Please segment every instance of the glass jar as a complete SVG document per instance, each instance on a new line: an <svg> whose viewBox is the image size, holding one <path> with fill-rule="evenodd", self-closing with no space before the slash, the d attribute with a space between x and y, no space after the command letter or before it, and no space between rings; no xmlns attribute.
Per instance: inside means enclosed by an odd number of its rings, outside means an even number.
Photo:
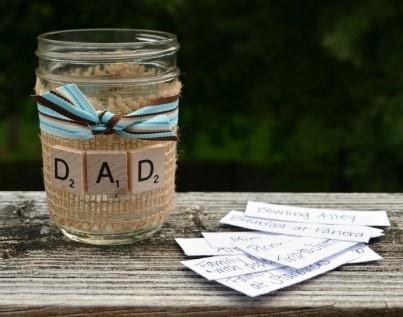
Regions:
<svg viewBox="0 0 403 317"><path fill-rule="evenodd" d="M124 244L149 237L161 228L164 220L173 209L175 204L176 141L136 139L122 137L116 134L99 134L87 140L80 140L57 136L41 131L44 182L47 195L50 216L65 235L72 240L101 245ZM84 29L50 32L39 36L37 54L39 61L35 91L37 95L69 83L76 84L88 99L97 111L109 111L120 116L148 105L156 100L178 96L180 92L179 70L176 65L176 54L179 48L176 36L167 32L129 29ZM128 191L111 194L83 192L77 193L67 191L53 186L51 178L51 152L53 146L60 146L79 151L126 151L142 149L157 144L164 147L164 181L159 188L137 193Z"/></svg>

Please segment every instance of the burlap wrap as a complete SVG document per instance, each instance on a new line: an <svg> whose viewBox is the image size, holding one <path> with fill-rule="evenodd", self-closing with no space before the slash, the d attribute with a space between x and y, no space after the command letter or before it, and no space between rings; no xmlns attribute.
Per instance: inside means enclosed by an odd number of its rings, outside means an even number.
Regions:
<svg viewBox="0 0 403 317"><path fill-rule="evenodd" d="M47 194L49 213L55 223L65 229L90 234L128 234L136 232L146 232L161 225L175 205L176 142L174 141L152 141L133 139L127 139L114 134L108 135L98 135L89 140L81 140L61 138L42 132L41 136L43 157L43 173L45 187ZM52 186L51 181L51 145L60 145L79 150L128 150L140 148L157 144L165 144L165 182L160 188L140 193L126 193L113 195L107 194L74 194ZM172 94L172 85L168 91L164 91L162 95ZM173 89L179 94L181 84L177 84L178 89ZM140 107L138 102L135 108Z"/></svg>

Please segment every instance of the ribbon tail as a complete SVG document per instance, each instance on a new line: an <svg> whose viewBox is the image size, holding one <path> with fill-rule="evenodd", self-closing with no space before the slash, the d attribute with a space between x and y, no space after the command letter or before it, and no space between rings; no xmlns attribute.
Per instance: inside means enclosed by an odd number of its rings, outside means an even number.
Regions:
<svg viewBox="0 0 403 317"><path fill-rule="evenodd" d="M128 123L123 129L116 131L120 135L128 138L149 139L164 139L177 140L176 132L171 125L170 118L166 115L160 115L140 122Z"/></svg>
<svg viewBox="0 0 403 317"><path fill-rule="evenodd" d="M130 132L127 130L121 130L116 132L118 135L126 138L133 139L147 140L154 141L178 141L178 137L175 132L169 131L150 134L146 133L136 133Z"/></svg>
<svg viewBox="0 0 403 317"><path fill-rule="evenodd" d="M73 102L83 110L87 112L92 114L95 117L97 117L97 113L95 107L91 104L87 98L75 84L67 84L58 88L61 90L71 98Z"/></svg>

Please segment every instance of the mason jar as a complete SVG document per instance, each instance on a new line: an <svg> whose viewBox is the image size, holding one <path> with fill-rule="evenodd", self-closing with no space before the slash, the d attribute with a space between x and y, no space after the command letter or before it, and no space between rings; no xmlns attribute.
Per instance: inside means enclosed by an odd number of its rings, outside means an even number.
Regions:
<svg viewBox="0 0 403 317"><path fill-rule="evenodd" d="M110 122L96 126L102 130L83 140L51 132L41 121L41 134L44 182L50 216L66 237L77 241L100 245L124 244L149 237L161 228L164 221L175 206L176 139L160 137L125 137L108 128ZM118 119L141 108L173 103L178 98L181 88L176 58L179 47L176 35L159 31L128 29L81 29L50 32L38 35L38 48L36 52L39 63L36 73L37 78L35 92L37 96L44 96L50 91L57 97L68 100L60 88L74 83L100 116L107 112ZM138 158L153 154L156 148L160 152L159 165L159 183L148 186L136 182L146 178L135 174L138 167L130 164L140 164ZM59 175L68 171L79 179L73 187ZM127 185L123 186L109 175L113 166ZM109 170L95 170L103 159L109 165ZM149 163L147 175L158 168L145 159L141 163ZM105 188L99 187L101 181L95 184L91 173L98 176L98 180L105 181ZM70 121L60 115L65 120L56 123L60 129ZM57 120L49 114L50 110L42 120ZM108 179L119 188L109 188ZM70 157L73 166L64 165ZM62 155L58 162L55 155ZM177 132L176 125L171 128ZM145 115L139 114L140 119Z"/></svg>

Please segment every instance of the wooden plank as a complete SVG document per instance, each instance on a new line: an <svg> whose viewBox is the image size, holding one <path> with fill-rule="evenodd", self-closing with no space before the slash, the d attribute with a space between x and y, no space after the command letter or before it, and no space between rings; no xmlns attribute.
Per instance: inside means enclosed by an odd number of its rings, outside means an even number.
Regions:
<svg viewBox="0 0 403 317"><path fill-rule="evenodd" d="M0 198L0 316L44 316L53 315L76 316L168 316L343 316L403 316L403 194L313 194L261 193L195 193L177 194L177 207L166 223L162 231L151 239L127 246L113 247L100 247L84 245L67 240L50 222L47 213L44 192L2 192ZM231 209L244 209L247 199L266 202L295 204L314 207L333 207L371 210L376 209L387 209L392 225L383 237L371 241L371 247L384 257L384 261L366 264L346 265L336 270L298 285L264 296L251 299L213 282L208 282L182 266L179 261L185 258L174 241L174 237L198 237L201 231L234 230L230 227L218 226L217 220Z"/></svg>

